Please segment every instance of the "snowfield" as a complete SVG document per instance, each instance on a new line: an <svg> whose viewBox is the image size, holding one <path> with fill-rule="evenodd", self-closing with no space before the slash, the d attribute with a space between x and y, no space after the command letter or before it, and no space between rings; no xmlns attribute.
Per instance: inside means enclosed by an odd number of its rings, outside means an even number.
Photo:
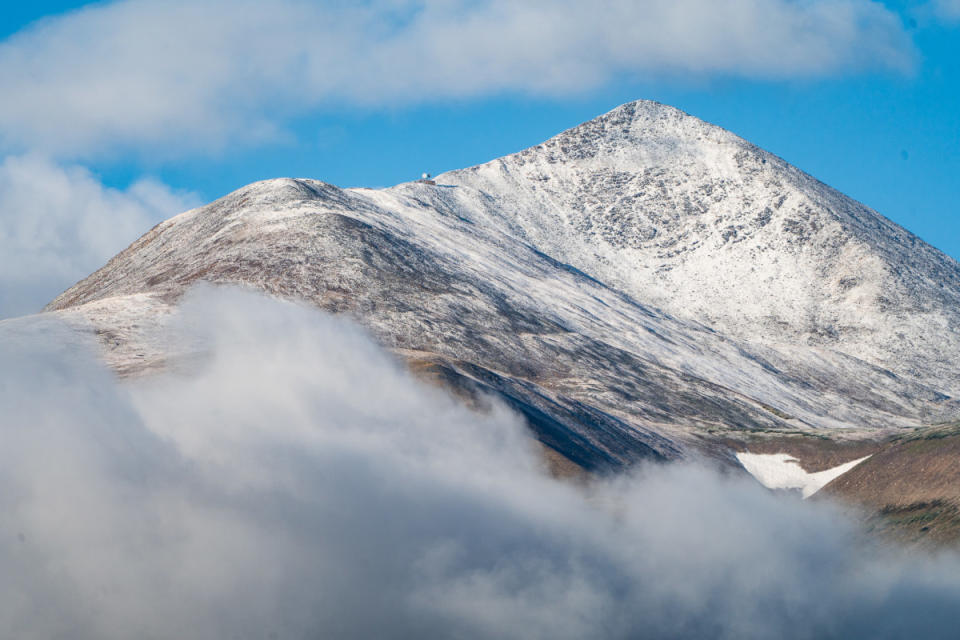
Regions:
<svg viewBox="0 0 960 640"><path fill-rule="evenodd" d="M871 456L866 456L820 472L810 473L802 468L799 460L785 453L769 454L760 454L741 452L736 456L745 469L763 485L769 489L788 490L800 490L804 499L809 498L832 481L855 467Z"/></svg>

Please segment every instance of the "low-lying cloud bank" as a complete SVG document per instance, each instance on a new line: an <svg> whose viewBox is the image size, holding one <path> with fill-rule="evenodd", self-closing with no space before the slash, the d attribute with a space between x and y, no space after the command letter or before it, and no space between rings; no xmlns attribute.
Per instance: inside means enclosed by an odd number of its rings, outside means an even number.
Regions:
<svg viewBox="0 0 960 640"><path fill-rule="evenodd" d="M279 0L268 3L251 1L126 0L100 3L38 22L0 44L0 147L90 158L117 149L142 151L146 148L180 154L273 139L292 117L323 106L365 105L379 108L504 94L553 95L581 92L625 76L728 75L771 79L820 76L866 69L910 69L915 59L914 47L897 14L871 0L669 0L582 2L571 0L371 0L360 3Z"/></svg>
<svg viewBox="0 0 960 640"><path fill-rule="evenodd" d="M725 477L691 464L649 468L586 491L547 479L516 417L500 409L486 415L471 414L439 390L417 382L360 330L341 319L234 290L199 289L187 300L171 340L196 339L209 348L199 369L121 385L95 361L92 349L53 317L0 322L0 511L0 628L15 638L286 638L329 637L586 638L670 637L755 638L946 637L953 634L960 597L960 564L953 558L925 559L884 552L864 543L853 524L835 508L772 495L748 479Z"/></svg>

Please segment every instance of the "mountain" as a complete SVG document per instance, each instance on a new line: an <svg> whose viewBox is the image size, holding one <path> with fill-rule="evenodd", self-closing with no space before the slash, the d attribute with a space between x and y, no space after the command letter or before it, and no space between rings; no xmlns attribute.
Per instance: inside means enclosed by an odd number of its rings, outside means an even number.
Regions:
<svg viewBox="0 0 960 640"><path fill-rule="evenodd" d="M524 151L475 167L381 190L345 189L314 180L284 179L259 182L159 224L99 270L52 301L46 309L98 333L106 360L123 376L138 376L188 360L190 348L163 340L163 328L184 292L197 281L245 286L353 317L418 372L475 403L493 395L521 413L558 467L613 470L643 459L668 460L705 455L736 467L736 451L774 446L806 450L807 439L862 452L885 447L893 435L960 417L960 286L960 265L906 230L731 133L659 103L632 102Z"/></svg>
<svg viewBox="0 0 960 640"><path fill-rule="evenodd" d="M438 180L458 186L455 207L471 211L486 224L523 239L550 256L677 317L696 320L732 337L767 344L818 346L833 349L957 395L960 382L955 357L960 351L960 269L956 262L887 219L731 133L661 104L633 102L526 151L484 165L443 175ZM494 201L474 197L476 192L492 195Z"/></svg>

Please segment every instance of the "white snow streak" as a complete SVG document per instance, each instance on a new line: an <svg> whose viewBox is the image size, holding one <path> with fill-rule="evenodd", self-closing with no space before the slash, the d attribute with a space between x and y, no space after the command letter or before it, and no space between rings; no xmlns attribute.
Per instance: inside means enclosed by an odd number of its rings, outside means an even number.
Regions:
<svg viewBox="0 0 960 640"><path fill-rule="evenodd" d="M746 470L768 489L800 489L804 499L809 498L830 482L852 469L870 457L869 455L820 472L809 473L800 466L799 460L785 453L767 454L757 454L746 452L737 453L737 458Z"/></svg>

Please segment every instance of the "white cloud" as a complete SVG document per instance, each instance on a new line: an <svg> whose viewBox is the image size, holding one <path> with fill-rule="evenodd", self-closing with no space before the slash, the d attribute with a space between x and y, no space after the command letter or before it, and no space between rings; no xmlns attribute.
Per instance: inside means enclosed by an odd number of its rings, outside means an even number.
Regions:
<svg viewBox="0 0 960 640"><path fill-rule="evenodd" d="M187 151L275 137L287 117L305 110L342 103L381 106L502 93L563 94L601 85L622 74L720 73L772 78L826 74L864 67L903 68L911 65L912 47L897 17L878 3L867 0L660 0L587 3L570 0L445 0L441 1L375 0L363 3L280 1L203 2L131 0L93 6L42 22L0 44L0 139L9 147L90 156L116 146L149 145Z"/></svg>
<svg viewBox="0 0 960 640"><path fill-rule="evenodd" d="M960 19L960 0L934 0L933 4L936 12L940 17L949 20L956 20Z"/></svg>
<svg viewBox="0 0 960 640"><path fill-rule="evenodd" d="M0 160L0 318L36 312L60 292L90 273L156 223L191 206L195 200L194 196L174 192L158 182L147 179L135 183L123 191L104 187L88 170L75 166L62 166L38 156L11 156Z"/></svg>
<svg viewBox="0 0 960 640"><path fill-rule="evenodd" d="M832 507L771 495L754 483L686 465L657 466L585 491L543 477L515 418L504 412L475 416L435 388L417 383L357 328L318 312L233 291L202 288L186 301L177 339L199 335L212 349L201 371L119 386L52 317L0 322L0 511L0 625L10 637L100 639L143 637L252 638L360 637L557 638L839 638L952 637L960 596L960 565L953 555L934 559L881 552L864 543L849 520Z"/></svg>

